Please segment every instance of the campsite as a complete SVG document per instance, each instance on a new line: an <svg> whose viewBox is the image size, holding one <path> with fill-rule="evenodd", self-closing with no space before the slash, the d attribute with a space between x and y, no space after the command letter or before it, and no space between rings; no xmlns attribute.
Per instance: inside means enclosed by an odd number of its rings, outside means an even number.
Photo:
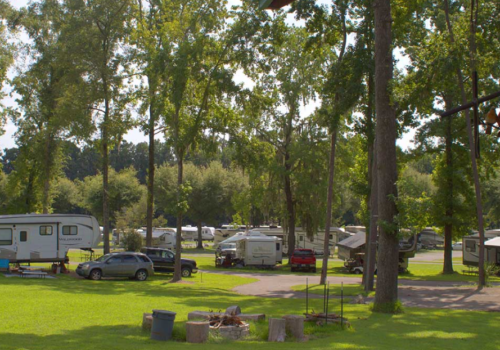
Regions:
<svg viewBox="0 0 500 350"><path fill-rule="evenodd" d="M0 0L0 350L103 349L349 349L372 350L403 349L500 349L500 187L500 0L395 1L391 0Z"/></svg>

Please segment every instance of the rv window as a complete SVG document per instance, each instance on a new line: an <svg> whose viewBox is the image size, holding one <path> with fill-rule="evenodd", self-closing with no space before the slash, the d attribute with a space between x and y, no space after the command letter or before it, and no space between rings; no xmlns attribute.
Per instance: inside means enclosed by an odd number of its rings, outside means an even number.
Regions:
<svg viewBox="0 0 500 350"><path fill-rule="evenodd" d="M276 251L280 251L280 243L276 243Z"/></svg>
<svg viewBox="0 0 500 350"><path fill-rule="evenodd" d="M76 226L63 226L62 234L65 235L77 235L78 233L78 227Z"/></svg>
<svg viewBox="0 0 500 350"><path fill-rule="evenodd" d="M52 230L53 230L52 226L40 226L40 235L52 235Z"/></svg>
<svg viewBox="0 0 500 350"><path fill-rule="evenodd" d="M300 235L302 236L299 236L299 240L300 242L304 241L304 236Z"/></svg>
<svg viewBox="0 0 500 350"><path fill-rule="evenodd" d="M25 231L21 231L20 234L20 241L22 242L26 242L27 240L27 232Z"/></svg>
<svg viewBox="0 0 500 350"><path fill-rule="evenodd" d="M466 242L466 251L469 252L476 252L476 245L475 241L471 240L467 241Z"/></svg>
<svg viewBox="0 0 500 350"><path fill-rule="evenodd" d="M10 229L0 228L0 245L12 245L12 229Z"/></svg>

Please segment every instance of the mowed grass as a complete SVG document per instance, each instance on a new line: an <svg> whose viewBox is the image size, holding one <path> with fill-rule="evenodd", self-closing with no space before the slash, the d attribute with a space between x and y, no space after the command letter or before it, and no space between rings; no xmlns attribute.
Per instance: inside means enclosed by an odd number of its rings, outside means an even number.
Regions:
<svg viewBox="0 0 500 350"><path fill-rule="evenodd" d="M197 310L222 310L231 305L239 305L244 312L253 313L262 312L271 317L280 317L287 314L302 314L305 309L305 301L295 299L261 298L238 295L230 291L236 285L253 282L251 279L203 273L203 284L198 276L188 279L182 284L169 284L167 276L157 276L145 282L139 282L120 279L97 281L91 281L62 275L56 279L28 279L0 277L0 305L2 324L0 328L0 349L12 350L17 349L49 350L56 349L80 350L113 349L214 349L222 350L243 349L367 349L450 349L457 350L479 348L486 350L500 348L500 338L495 336L500 330L500 313L495 313L407 308L401 315L387 315L370 313L368 305L345 305L344 310L352 325L352 329L343 331L337 328L308 327L308 333L312 333L309 343L268 343L261 341L222 342L197 345L174 341L166 343L149 340L149 333L141 331L142 313L157 309L164 309L176 312L176 336L181 333L189 311ZM310 300L310 309L321 310L323 300ZM330 312L339 312L339 300L330 300Z"/></svg>

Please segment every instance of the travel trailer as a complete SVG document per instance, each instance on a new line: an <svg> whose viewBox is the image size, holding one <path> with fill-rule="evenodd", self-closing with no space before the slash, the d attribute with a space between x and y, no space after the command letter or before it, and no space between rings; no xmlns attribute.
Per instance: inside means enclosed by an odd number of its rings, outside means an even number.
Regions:
<svg viewBox="0 0 500 350"><path fill-rule="evenodd" d="M345 261L344 266L350 271L355 273L363 272L362 268L364 261L364 255L366 243L366 235L364 232L360 232L355 235L347 238L337 244L338 250L338 257ZM414 257L417 249L417 239L412 239L413 244L404 248L399 248L399 269L403 272L407 270L409 263L409 258Z"/></svg>
<svg viewBox="0 0 500 350"><path fill-rule="evenodd" d="M186 227L182 227L182 231L181 235L184 240L195 241L199 240L198 239L198 228L195 226L184 226ZM214 235L215 229L212 227L202 227L202 240L214 241Z"/></svg>
<svg viewBox="0 0 500 350"><path fill-rule="evenodd" d="M274 236L269 236L257 231L250 231L245 233L241 232L236 234L219 244L219 247L216 252L216 256L217 265L228 267L235 265L248 266L263 266L270 267L282 262L282 240Z"/></svg>
<svg viewBox="0 0 500 350"><path fill-rule="evenodd" d="M223 225L219 228L214 229L214 248L217 248L220 243L225 240L233 236L237 233L239 232L243 232L247 230L247 226L239 226Z"/></svg>
<svg viewBox="0 0 500 350"><path fill-rule="evenodd" d="M175 229L169 228L153 228L152 237L152 242L151 246L155 248L175 249L176 239L176 234ZM136 231L141 235L143 239L144 245L146 244L146 237L147 231L142 229Z"/></svg>
<svg viewBox="0 0 500 350"><path fill-rule="evenodd" d="M485 262L493 263L499 265L500 265L500 230L489 230L485 232ZM463 257L463 264L469 266L479 266L479 237L477 233L473 235L463 237L462 241Z"/></svg>
<svg viewBox="0 0 500 350"><path fill-rule="evenodd" d="M99 244L101 231L95 217L84 215L62 214L26 214L24 215L10 215L0 216L0 259L8 259L10 263L37 262L65 262L69 249L79 249L90 250Z"/></svg>

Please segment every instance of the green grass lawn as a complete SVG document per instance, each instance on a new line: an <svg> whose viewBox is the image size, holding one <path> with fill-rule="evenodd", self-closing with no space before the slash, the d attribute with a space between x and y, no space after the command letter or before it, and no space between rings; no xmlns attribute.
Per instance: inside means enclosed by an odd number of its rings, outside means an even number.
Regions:
<svg viewBox="0 0 500 350"><path fill-rule="evenodd" d="M268 343L260 341L260 337L237 343L226 342L195 345L176 342L163 343L150 340L149 335L141 330L142 314L155 308L169 310L177 312L175 336L180 337L188 312L195 310L222 310L231 305L239 304L244 312L264 312L268 316L279 317L286 314L302 314L305 308L305 300L249 297L236 294L229 290L237 285L252 282L251 279L209 274L204 274L202 284L198 275L181 284L168 284L169 276L156 276L145 282L139 282L120 279L92 281L62 275L56 279L34 279L6 278L0 274L0 307L2 323L0 330L0 350L25 349L35 350L158 349L205 349L232 350L236 346L240 349L321 349L450 349L457 350L479 348L486 350L500 348L500 338L493 335L500 333L500 313L495 313L407 308L401 315L386 315L370 313L368 305L345 305L345 315L352 322L353 328L344 332L338 328L322 328L309 326L307 330L313 338L307 343ZM320 312L323 300L310 300L310 308ZM339 300L331 300L329 311L339 313ZM251 328L259 328L261 337L265 323Z"/></svg>

